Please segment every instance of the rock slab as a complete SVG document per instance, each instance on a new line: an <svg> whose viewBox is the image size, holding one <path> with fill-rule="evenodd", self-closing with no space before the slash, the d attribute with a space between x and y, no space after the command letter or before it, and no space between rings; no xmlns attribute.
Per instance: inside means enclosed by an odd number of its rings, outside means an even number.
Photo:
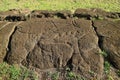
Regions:
<svg viewBox="0 0 120 80"><path fill-rule="evenodd" d="M0 63L4 61L5 61L10 64L18 64L24 66L28 68L32 67L34 69L38 69L44 71L48 70L49 69L60 69L68 67L73 71L84 77L89 80L91 79L95 79L99 80L103 79L104 75L104 60L107 60L111 63L114 72L114 69L120 69L120 47L119 43L120 39L120 22L119 17L117 13L109 13L108 15L108 12L100 11L96 9L87 10L81 9L77 9L74 14L61 12L38 11L34 11L30 13L29 17L31 18L29 19L22 20L22 17L26 18L24 17L26 16L17 15L21 12L15 11L15 16L13 14L10 14L9 20L6 20L6 17L8 17L8 13L6 12L4 20L0 20ZM100 54L102 50L103 50L108 53L108 55L107 59L106 59ZM53 18L55 14L56 15L58 16L58 12L61 18ZM102 19L97 19L102 16L103 17L105 18ZM89 72L94 72L94 75L90 75L92 74ZM19 16L20 20L16 20L16 19ZM0 14L4 15L2 11ZM15 17L14 21L13 17ZM95 18L94 20L91 18ZM120 80L118 79L114 78L117 80ZM7 11L10 12L12 11ZM112 19L107 19L110 18Z"/></svg>
<svg viewBox="0 0 120 80"><path fill-rule="evenodd" d="M103 71L103 58L102 56L98 54L100 50L100 49L98 46L98 38L91 24L91 21L87 20L80 20L82 19L75 20L71 19L67 20L57 19L34 19L26 22L23 22L17 26L16 25L16 29L13 35L12 36L11 42L8 44L12 46L11 47L10 51L8 52L7 59L8 63L13 64L21 64L25 66L32 66L38 68L42 70L52 68L62 68L67 66L70 65L72 66L72 70L77 71L80 73L84 74L87 77L91 77L88 73L87 75L85 74L91 70L92 70L97 74L100 76L95 76L100 79L101 76ZM87 26L86 24L87 22ZM70 61L71 59L71 63Z"/></svg>

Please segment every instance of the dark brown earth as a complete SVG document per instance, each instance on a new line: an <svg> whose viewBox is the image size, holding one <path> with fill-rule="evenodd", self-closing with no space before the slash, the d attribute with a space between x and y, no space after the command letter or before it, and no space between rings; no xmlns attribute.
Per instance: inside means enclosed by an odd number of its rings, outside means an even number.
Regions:
<svg viewBox="0 0 120 80"><path fill-rule="evenodd" d="M115 80L120 80L120 77L117 76L117 70L120 70L120 13L110 12L106 12L102 10L98 9L78 9L73 13L70 11L56 11L36 10L32 11L26 10L11 10L4 12L0 12L0 63L4 62L4 61L10 64L17 64L22 65L30 69L32 68L33 69L37 72L39 76L41 76L41 72L43 73L47 71L51 71L54 69L63 69L67 67L69 67L71 70L87 79L88 80L107 80L106 76L107 76L104 71L104 62L107 61L111 64L111 68L110 75ZM107 52L108 56L104 57L101 53L103 51ZM42 77L40 77L39 80L47 80ZM90 71L94 72L94 75L91 75Z"/></svg>

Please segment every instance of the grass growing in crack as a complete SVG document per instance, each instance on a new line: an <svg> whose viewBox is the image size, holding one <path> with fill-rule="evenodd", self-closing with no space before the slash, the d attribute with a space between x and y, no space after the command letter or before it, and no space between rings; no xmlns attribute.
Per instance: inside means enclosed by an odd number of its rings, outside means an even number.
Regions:
<svg viewBox="0 0 120 80"><path fill-rule="evenodd" d="M118 69L117 74L120 78L120 70L119 71Z"/></svg>
<svg viewBox="0 0 120 80"><path fill-rule="evenodd" d="M69 71L66 75L66 80L87 80L83 77L79 77L81 76L75 74L75 73L70 71L70 73Z"/></svg>
<svg viewBox="0 0 120 80"><path fill-rule="evenodd" d="M33 80L38 80L36 75L31 71L24 67L18 67L14 65L9 65L6 63L1 63L0 66L0 80L27 80L25 79L29 78Z"/></svg>
<svg viewBox="0 0 120 80"><path fill-rule="evenodd" d="M59 76L59 73L57 72L55 73L53 73L51 77L52 79L53 80L58 80Z"/></svg>
<svg viewBox="0 0 120 80"><path fill-rule="evenodd" d="M70 71L70 68L66 68L66 73L65 77L66 75L66 80L87 80L85 78L75 74L74 72Z"/></svg>
<svg viewBox="0 0 120 80"><path fill-rule="evenodd" d="M109 75L110 71L110 63L107 61L105 61L104 64L104 68L105 74Z"/></svg>
<svg viewBox="0 0 120 80"><path fill-rule="evenodd" d="M105 61L104 64L104 71L106 75L107 79L108 80L114 80L112 76L110 74L110 66L111 66L109 62L107 61Z"/></svg>
<svg viewBox="0 0 120 80"><path fill-rule="evenodd" d="M104 50L99 53L102 55L104 55L102 56L106 58L108 55Z"/></svg>
<svg viewBox="0 0 120 80"><path fill-rule="evenodd" d="M106 80L114 80L112 76L108 75L107 77L109 78Z"/></svg>
<svg viewBox="0 0 120 80"><path fill-rule="evenodd" d="M110 74L110 68L111 66L109 62L105 60L104 65L104 71L106 75L107 79L108 80L114 80L112 76ZM104 50L99 54L103 55L104 59L108 57L108 55Z"/></svg>
<svg viewBox="0 0 120 80"><path fill-rule="evenodd" d="M68 72L66 76L67 80L72 80L76 78L76 77L75 73L71 72Z"/></svg>
<svg viewBox="0 0 120 80"><path fill-rule="evenodd" d="M47 72L47 80L58 80L60 75L59 76L59 72L50 73L52 72Z"/></svg>
<svg viewBox="0 0 120 80"><path fill-rule="evenodd" d="M69 70L71 69L67 67L66 70L67 74L66 72L66 79L68 80L72 80L76 78L76 74L73 72Z"/></svg>
<svg viewBox="0 0 120 80"><path fill-rule="evenodd" d="M95 74L95 72L91 70L89 72L93 77Z"/></svg>
<svg viewBox="0 0 120 80"><path fill-rule="evenodd" d="M66 68L64 73L62 72L56 71L58 72L47 72L47 79L46 80L87 80L85 78L78 75L71 71L70 68ZM63 75L60 74L65 74ZM64 78L65 79L63 79L63 78Z"/></svg>

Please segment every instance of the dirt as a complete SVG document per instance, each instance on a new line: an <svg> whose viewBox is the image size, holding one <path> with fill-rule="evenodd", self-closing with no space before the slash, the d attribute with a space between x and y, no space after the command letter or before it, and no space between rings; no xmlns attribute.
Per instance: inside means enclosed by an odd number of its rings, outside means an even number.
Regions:
<svg viewBox="0 0 120 80"><path fill-rule="evenodd" d="M72 71L82 76L88 80L95 80L93 79L102 80L106 80L106 76L107 76L104 71L104 62L107 61L110 63L111 67L111 72L109 76L111 76L116 80L120 80L120 77L118 77L116 71L120 69L120 34L120 19L120 13L111 12L107 12L100 9L77 9L73 14L71 11L65 10L67 11L58 11L36 10L32 11L28 10L11 10L3 12L0 12L0 63L4 62L4 61L10 64L16 64L24 66L30 69L32 69L36 71L40 77L39 80L45 80L44 76L40 76L43 75L40 73L44 73L43 74L47 71L52 71L60 69L64 69L67 67L69 67L71 71ZM105 57L100 52L105 51L108 55L109 56ZM94 72L94 75L90 73L90 72Z"/></svg>

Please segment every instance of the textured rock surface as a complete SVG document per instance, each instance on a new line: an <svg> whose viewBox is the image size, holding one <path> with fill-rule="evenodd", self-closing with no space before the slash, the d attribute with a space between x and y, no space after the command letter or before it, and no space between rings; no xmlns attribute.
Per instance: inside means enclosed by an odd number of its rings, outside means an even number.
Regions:
<svg viewBox="0 0 120 80"><path fill-rule="evenodd" d="M109 56L109 59L116 68L120 69L120 20L116 21L107 21L103 20L101 21L94 21L94 25L98 34L101 38L101 42L100 45L101 43L101 48L107 52Z"/></svg>
<svg viewBox="0 0 120 80"><path fill-rule="evenodd" d="M104 60L107 60L113 65L112 70L113 74L111 74L116 76L115 71L116 69L120 69L120 47L119 43L120 39L120 26L119 13L113 13L107 12L97 9L86 10L84 9L77 9L74 14L72 14L68 11L49 11L41 10L29 11L25 12L14 10L6 12L5 17L1 18L0 25L0 62L6 61L10 64L17 64L25 66L29 68L38 69L35 71L43 71L55 69L60 69L68 67L73 71L81 75L87 79L89 80L91 79L95 79L99 80L101 79L106 80L104 77ZM105 58L100 54L101 50L107 51L108 55L107 59L103 59ZM16 14L18 15L22 14L22 16L18 18L18 16L16 17L15 18ZM115 80L119 80L119 78L118 77L114 77ZM94 72L94 75L91 75L90 71ZM10 13L12 13L10 17L8 13L12 12ZM98 19L99 17L103 17L102 19ZM1 12L0 14L2 14L5 12ZM9 17L9 19L6 18ZM94 20L92 19L95 18Z"/></svg>
<svg viewBox="0 0 120 80"><path fill-rule="evenodd" d="M76 16L81 18L85 18L89 19L96 18L97 19L102 18L106 19L107 18L115 18L113 19L118 18L119 18L119 14L118 13L108 12L103 11L105 10L97 9L93 9L95 8L91 9L77 9L74 14Z"/></svg>
<svg viewBox="0 0 120 80"><path fill-rule="evenodd" d="M8 49L8 45L10 38L10 37L14 31L15 27L21 22L16 23L14 22L15 23L7 22L0 22L0 62L2 62L4 58L7 53Z"/></svg>
<svg viewBox="0 0 120 80"><path fill-rule="evenodd" d="M16 21L23 21L28 20L26 19L30 16L28 15L32 12L28 9L22 10L18 9L20 10L14 9L7 11L3 12L5 11L1 12L0 13L0 21L9 21L13 22Z"/></svg>
<svg viewBox="0 0 120 80"><path fill-rule="evenodd" d="M57 68L61 68L66 66L69 65L73 66L73 70L77 71L85 75L90 78L90 74L86 75L90 70L92 70L97 74L100 76L95 76L99 78L100 78L102 74L103 70L103 60L102 56L98 54L100 50L98 46L98 38L94 30L93 29L91 21L85 20L79 20L81 19L75 20L71 19L67 20L57 19L34 19L29 21L23 22L19 25L17 26L15 31L13 35L10 43L11 47L10 51L8 52L7 61L12 64L20 64L20 63L24 65L36 67L40 69ZM87 26L86 24L87 22ZM71 59L71 63L70 61Z"/></svg>

